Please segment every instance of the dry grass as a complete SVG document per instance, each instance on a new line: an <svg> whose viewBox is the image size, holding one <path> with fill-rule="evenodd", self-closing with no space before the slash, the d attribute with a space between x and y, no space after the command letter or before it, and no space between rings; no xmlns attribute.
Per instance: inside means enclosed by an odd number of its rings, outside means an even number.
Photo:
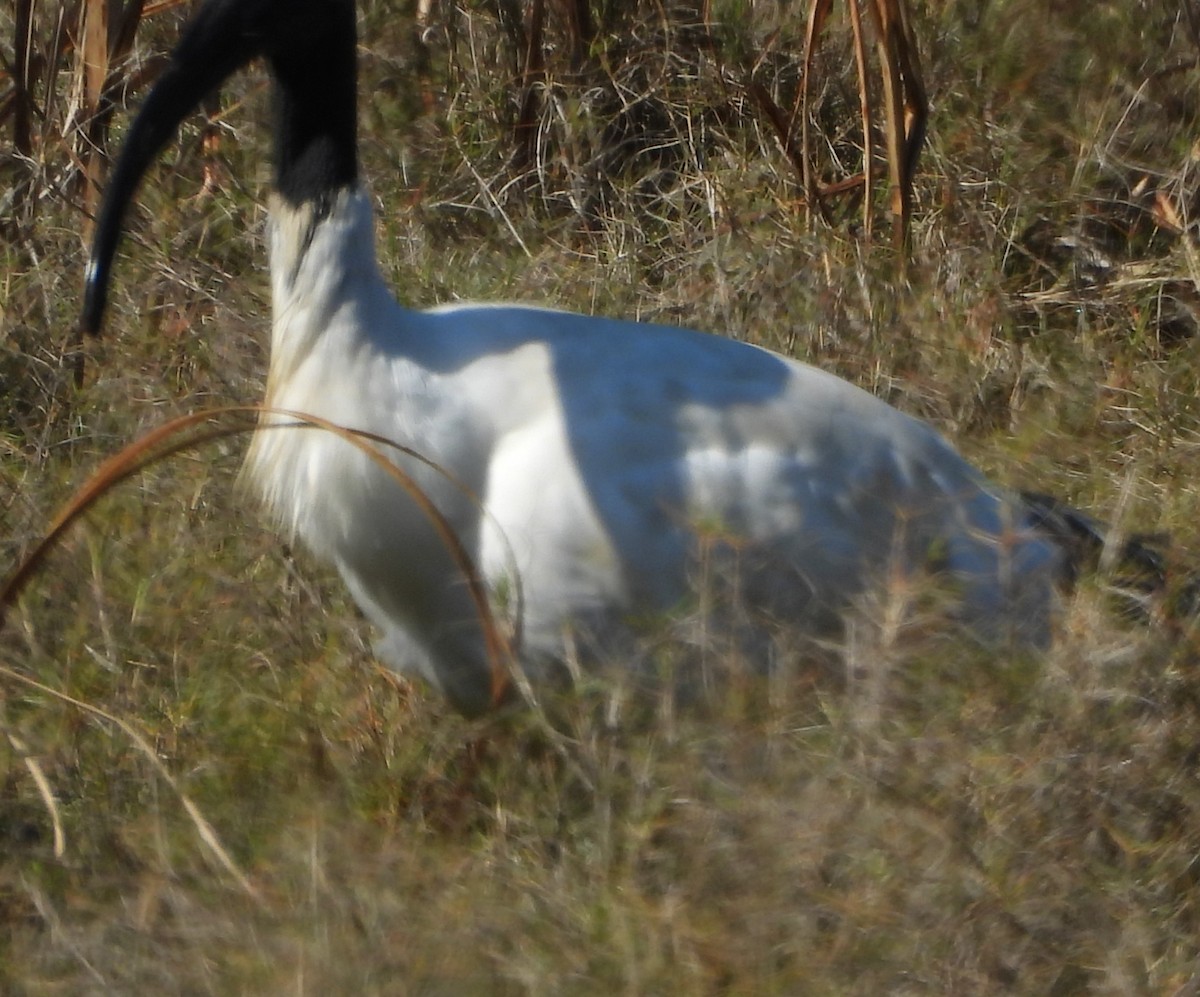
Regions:
<svg viewBox="0 0 1200 997"><path fill-rule="evenodd" d="M0 687L0 990L9 993L1195 993L1200 979L1200 673L1192 627L1127 623L1091 581L1067 602L1059 644L1039 658L970 652L934 625L936 599L877 601L833 654L850 678L836 689L805 671L768 686L740 679L717 645L707 649L715 669L735 672L712 699L684 709L630 695L613 676L526 712L468 725L430 694L381 673L367 651L368 633L334 579L266 531L233 483L242 444L227 440L152 469L107 497L44 566L0 637L5 667L131 724L206 819L254 890L251 896L217 859L168 781L119 727L10 676ZM1171 531L1183 559L1198 548L1196 158L1199 38L1186 6L1117 2L913 4L933 116L915 195L912 268L899 286L890 250L856 239L860 205L838 204L832 226L803 224L800 179L748 89L757 81L781 108L795 104L805 23L783 7L712 0L710 42L677 17L617 19L583 66L571 67L569 29L550 17L532 156L514 160L520 69L501 5L435 6L420 40L407 6L373 0L363 12L364 161L380 205L382 262L406 302L507 297L722 330L814 361L933 421L1000 480L1057 493L1130 529ZM68 494L106 455L176 413L261 397L267 313L262 246L265 88L250 75L224 93L218 154L204 154L196 121L147 184L117 276L109 338L89 347L85 386L75 388L68 353L82 276L81 204L61 182L73 164L58 141L4 161L5 176L28 192L0 242L0 567L6 573ZM816 64L811 122L833 179L862 162L849 25L834 18ZM140 66L169 44L177 12L149 21L133 50ZM61 101L38 127L62 130ZM54 810L65 842L55 855Z"/></svg>

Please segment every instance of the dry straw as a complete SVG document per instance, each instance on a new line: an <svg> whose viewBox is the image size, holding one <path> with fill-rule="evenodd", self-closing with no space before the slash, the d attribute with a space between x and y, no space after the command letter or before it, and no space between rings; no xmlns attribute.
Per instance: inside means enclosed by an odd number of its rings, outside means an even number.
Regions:
<svg viewBox="0 0 1200 997"><path fill-rule="evenodd" d="M187 414L156 428L106 460L59 510L47 531L0 586L0 628L7 613L52 550L76 521L107 493L132 476L161 461L204 444L243 433L259 431L319 431L331 433L360 450L394 480L424 514L452 556L471 595L483 631L485 647L491 666L491 697L493 706L500 705L508 690L512 658L511 643L495 619L483 579L450 523L407 473L378 449L387 446L436 470L478 505L479 499L450 473L414 450L374 434L348 429L312 415L257 406L230 406ZM249 896L257 896L255 889L221 843L213 827L175 779L147 740L126 720L37 681L1 664L0 675L119 728L177 795L201 837L223 867ZM28 770L53 823L55 856L65 854L66 843L55 795L41 766L15 732L5 733ZM260 426L256 421L264 415L290 421ZM520 592L516 593L516 619L520 619Z"/></svg>

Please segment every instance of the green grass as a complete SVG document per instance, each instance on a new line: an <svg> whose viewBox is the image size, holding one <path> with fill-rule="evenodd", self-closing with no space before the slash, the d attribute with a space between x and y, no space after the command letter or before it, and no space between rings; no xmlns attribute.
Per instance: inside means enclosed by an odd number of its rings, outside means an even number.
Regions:
<svg viewBox="0 0 1200 997"><path fill-rule="evenodd" d="M769 685L740 677L718 644L705 651L724 679L719 694L685 708L631 693L613 673L524 712L467 724L428 691L387 676L369 655L370 633L333 575L276 538L234 480L245 441L234 438L156 466L104 498L42 567L0 636L0 991L16 994L1187 993L1200 974L1200 668L1192 626L1126 622L1095 579L1067 598L1058 644L1039 657L972 652L937 627L937 593L869 604L846 642ZM804 12L727 3L713 48L673 34L651 17L601 38L590 74L574 77L551 49L552 101L541 108L542 156L522 178L511 172L516 56L488 4L438 15L419 51L408 5L373 0L363 12L364 166L381 209L380 263L406 303L508 298L723 331L815 362L930 420L999 481L1054 492L1129 530L1170 532L1182 563L1200 561L1195 476L1200 360L1195 229L1171 231L1163 202L1185 220L1196 214L1197 52L1182 6L1117 3L914 4L934 113L917 185L913 261L903 282L890 249L857 241L858 206L835 203L836 225L805 225L795 173L743 91L748 61L784 108L795 92ZM203 197L195 120L146 182L117 271L106 339L87 347L86 384L77 390L60 358L70 342L84 262L79 211L49 179L68 165L59 148L45 148L40 185L0 247L0 571L7 572L92 469L126 443L178 413L262 396L269 312L263 246L267 94L254 73L227 88L220 191ZM834 22L818 60L816 121L826 147L855 169L854 73L844 23ZM655 142L611 147L629 129L609 82L654 97L638 124ZM123 729L20 679L25 677L123 720L152 748L173 786ZM200 811L255 892L249 896L204 840L180 793ZM146 24L139 51L162 51L175 30L169 15ZM669 662L672 621L649 621L647 638ZM29 758L51 789L66 848L55 856L52 815ZM838 684L819 674L830 659L850 675Z"/></svg>

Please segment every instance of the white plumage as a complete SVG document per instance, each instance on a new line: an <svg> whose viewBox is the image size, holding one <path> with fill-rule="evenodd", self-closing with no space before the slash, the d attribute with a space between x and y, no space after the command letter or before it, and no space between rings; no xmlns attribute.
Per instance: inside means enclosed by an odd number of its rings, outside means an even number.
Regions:
<svg viewBox="0 0 1200 997"><path fill-rule="evenodd" d="M303 212L275 202L271 246L275 315L267 405L306 413L403 443L443 465L463 487L411 460L405 465L453 526L493 590L518 582L524 605L521 649L527 668L559 656L567 629L607 632L631 612L675 607L686 598L698 527L736 539L746 599L757 608L825 627L855 593L898 564L918 571L932 555L963 579L966 609L977 629L993 633L1018 623L1026 639L1045 639L1055 556L1049 544L1028 532L996 493L933 430L840 379L749 345L695 332L528 308L478 305L415 312L396 305L374 265L371 209L363 192L347 189L305 239ZM283 431L257 434L246 468L283 524L338 567L356 599L385 635L380 647L396 667L416 667L469 710L490 687L480 621L458 568L424 516L368 458L332 435Z"/></svg>
<svg viewBox="0 0 1200 997"><path fill-rule="evenodd" d="M397 305L375 266L372 210L360 186L343 116L353 116L353 7L347 0L209 0L177 51L168 73L138 118L151 138L139 138L136 123L110 192L89 275L88 325L98 327L112 251L125 206L146 164L203 91L254 54L267 54L280 100L270 247L274 315L267 403L395 440L436 462L448 475L395 455L448 520L497 600L519 598L517 658L535 676L563 655L565 641L611 640L631 615L670 611L687 601L702 533L717 538L718 564L739 573L741 592L752 611L827 632L854 597L888 573L945 569L961 584L963 616L985 640L1014 633L1035 644L1048 640L1059 551L1033 528L1029 510L997 491L929 427L836 377L762 349L698 332L523 307L478 305L415 311ZM256 434L246 469L280 523L338 569L356 600L381 631L380 652L397 668L418 670L467 714L487 709L494 693L482 624L458 565L424 515L366 455L330 433L283 430ZM347 64L324 61L324 46L350 47L349 108L298 76ZM214 70L206 65L216 44L236 52ZM321 27L297 29L296 18L318 18Z"/></svg>

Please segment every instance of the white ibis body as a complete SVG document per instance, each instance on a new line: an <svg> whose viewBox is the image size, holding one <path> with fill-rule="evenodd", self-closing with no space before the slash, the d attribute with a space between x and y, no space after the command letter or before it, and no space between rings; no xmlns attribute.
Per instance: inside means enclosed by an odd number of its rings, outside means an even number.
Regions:
<svg viewBox="0 0 1200 997"><path fill-rule="evenodd" d="M680 329L517 306L472 305L420 311L399 306L380 276L373 251L373 212L358 173L355 118L355 15L352 0L209 0L201 6L132 126L107 191L88 274L85 327L98 331L122 217L148 164L204 95L253 57L264 56L275 88L275 169L269 242L274 316L266 403L395 441L437 463L439 471L380 446L418 482L455 533L493 598L518 608L512 653L535 677L579 640L622 632L631 616L671 610L687 602L700 555L737 570L748 611L826 631L853 599L887 573L944 570L957 580L965 623L987 640L1013 631L1035 645L1049 638L1060 551L1036 528L1032 510L992 486L932 429L843 380L791 359L723 337ZM493 669L484 622L459 564L427 516L370 457L331 432L276 430L255 435L246 471L280 524L337 567L359 605L381 631L380 653L398 669L419 671L468 715L484 711L494 699Z"/></svg>

